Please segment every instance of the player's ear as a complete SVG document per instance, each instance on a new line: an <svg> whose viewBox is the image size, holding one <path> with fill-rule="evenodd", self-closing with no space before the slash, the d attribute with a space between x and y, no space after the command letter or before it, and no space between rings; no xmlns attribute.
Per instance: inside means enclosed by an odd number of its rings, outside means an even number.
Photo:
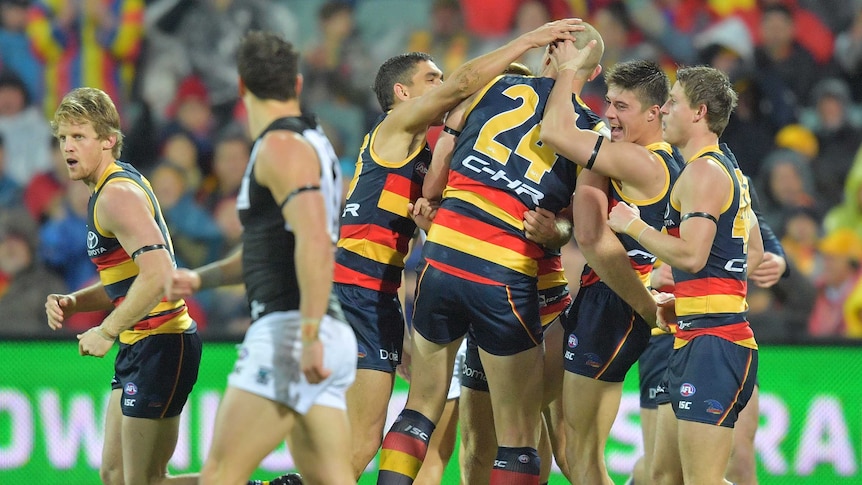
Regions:
<svg viewBox="0 0 862 485"><path fill-rule="evenodd" d="M601 73L602 72L602 68L601 64L598 64L594 69L588 80L589 81L591 81L598 77Z"/></svg>
<svg viewBox="0 0 862 485"><path fill-rule="evenodd" d="M110 135L105 139L101 140L102 150L104 151L108 151L112 150L115 145L116 145L117 137L116 135Z"/></svg>
<svg viewBox="0 0 862 485"><path fill-rule="evenodd" d="M304 84L304 80L302 76L302 74L297 74L297 76L295 86L295 91L297 100L300 96L300 92L301 94Z"/></svg>
<svg viewBox="0 0 862 485"><path fill-rule="evenodd" d="M400 83L394 83L393 89L395 97L403 101L404 100L408 99L409 95L406 88L407 87Z"/></svg>

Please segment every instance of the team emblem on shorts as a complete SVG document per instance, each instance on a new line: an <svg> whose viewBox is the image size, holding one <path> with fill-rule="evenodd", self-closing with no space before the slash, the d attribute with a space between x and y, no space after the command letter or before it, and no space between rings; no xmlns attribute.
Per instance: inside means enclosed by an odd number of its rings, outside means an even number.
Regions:
<svg viewBox="0 0 862 485"><path fill-rule="evenodd" d="M138 390L137 386L134 383L130 382L125 385L124 389L124 393L131 396L137 394Z"/></svg>
<svg viewBox="0 0 862 485"><path fill-rule="evenodd" d="M722 405L718 401L711 399L704 401L706 404L706 412L712 414L716 415L720 415L724 413L724 409Z"/></svg>
<svg viewBox="0 0 862 485"><path fill-rule="evenodd" d="M602 367L603 363L602 359L595 353L588 353L584 355L585 360L585 364L590 367L597 368Z"/></svg>
<svg viewBox="0 0 862 485"><path fill-rule="evenodd" d="M577 347L577 346L579 342L577 336L574 334L570 334L568 340L568 346L571 348Z"/></svg>
<svg viewBox="0 0 862 485"><path fill-rule="evenodd" d="M362 345L357 345L358 353L357 355L359 359L365 358L367 355L367 353L365 349Z"/></svg>
<svg viewBox="0 0 862 485"><path fill-rule="evenodd" d="M689 383L683 383L680 387L680 394L684 397L689 397L695 394L696 390L695 386Z"/></svg>

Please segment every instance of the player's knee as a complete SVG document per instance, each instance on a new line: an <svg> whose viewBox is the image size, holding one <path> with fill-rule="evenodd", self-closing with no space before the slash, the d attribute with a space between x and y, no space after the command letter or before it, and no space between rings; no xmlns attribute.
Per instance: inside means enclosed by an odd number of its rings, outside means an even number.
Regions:
<svg viewBox="0 0 862 485"><path fill-rule="evenodd" d="M103 464L100 470L99 474L101 481L104 485L125 485L122 467L112 466L108 464Z"/></svg>

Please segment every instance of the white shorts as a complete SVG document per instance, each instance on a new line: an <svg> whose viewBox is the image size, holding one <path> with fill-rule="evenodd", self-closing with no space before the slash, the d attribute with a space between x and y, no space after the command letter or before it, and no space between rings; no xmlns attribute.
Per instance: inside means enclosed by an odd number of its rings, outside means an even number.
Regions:
<svg viewBox="0 0 862 485"><path fill-rule="evenodd" d="M447 400L458 399L461 393L461 386L460 379L465 361L466 353L466 338L464 338L459 348L455 358L454 367L449 389L447 396Z"/></svg>
<svg viewBox="0 0 862 485"><path fill-rule="evenodd" d="M322 319L319 331L324 350L324 367L332 372L322 383L310 384L302 373L300 363L302 347L300 315L298 311L270 313L255 321L249 328L239 349L239 355L233 371L228 378L228 385L283 404L301 414L306 414L312 406L317 405L346 410L346 391L355 379L357 347L354 333L348 324L327 316Z"/></svg>

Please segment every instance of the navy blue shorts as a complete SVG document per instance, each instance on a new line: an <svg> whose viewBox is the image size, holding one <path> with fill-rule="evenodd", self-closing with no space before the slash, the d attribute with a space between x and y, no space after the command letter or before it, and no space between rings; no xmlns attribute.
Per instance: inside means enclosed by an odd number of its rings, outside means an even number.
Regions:
<svg viewBox="0 0 862 485"><path fill-rule="evenodd" d="M647 346L650 336L650 327L637 313L614 292L603 283L599 282L592 285L581 288L563 320L565 332L564 349L565 371L607 382L622 382L627 372L638 359Z"/></svg>
<svg viewBox="0 0 862 485"><path fill-rule="evenodd" d="M124 416L153 419L174 417L180 414L197 379L201 359L202 345L200 337L197 332L177 334L158 334L149 336L132 344L121 344L115 362L115 373L111 383L111 389L122 389L121 409Z"/></svg>
<svg viewBox="0 0 862 485"><path fill-rule="evenodd" d="M369 369L392 373L401 361L404 333L404 319L402 306L397 294L385 293L358 286L334 283L334 291L339 301L347 322L353 329L356 337L358 352L357 369Z"/></svg>
<svg viewBox="0 0 862 485"><path fill-rule="evenodd" d="M667 383L666 389L677 419L716 425L733 428L739 412L744 408L751 396L755 385L758 362L758 351L734 343L716 336L706 335L696 337L680 348L673 351L669 360L666 377Z"/></svg>
<svg viewBox="0 0 862 485"><path fill-rule="evenodd" d="M441 271L427 264L419 279L413 314L413 328L427 340L440 344L447 344L464 336L471 326L477 345L491 354L504 356L516 354L541 344L543 335L539 312L538 296L535 278L524 277L524 283L516 286L499 286L473 282Z"/></svg>
<svg viewBox="0 0 862 485"><path fill-rule="evenodd" d="M674 336L670 334L652 335L647 347L640 357L638 361L640 396L640 407L647 409L656 409L658 405L657 400L657 390L662 389L660 385L665 376L670 355L673 349Z"/></svg>

